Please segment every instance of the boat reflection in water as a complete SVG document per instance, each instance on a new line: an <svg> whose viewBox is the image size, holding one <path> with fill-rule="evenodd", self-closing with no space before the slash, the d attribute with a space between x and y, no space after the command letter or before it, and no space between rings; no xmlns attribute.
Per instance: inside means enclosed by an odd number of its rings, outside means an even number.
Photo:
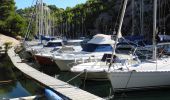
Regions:
<svg viewBox="0 0 170 100"><path fill-rule="evenodd" d="M35 82L34 81L30 81L30 79L26 78L20 71L14 68L12 63L11 62L8 57L6 57L0 60L0 99L11 98L25 97L26 96L38 95L42 94L42 91L40 91L44 88L42 87Z"/></svg>

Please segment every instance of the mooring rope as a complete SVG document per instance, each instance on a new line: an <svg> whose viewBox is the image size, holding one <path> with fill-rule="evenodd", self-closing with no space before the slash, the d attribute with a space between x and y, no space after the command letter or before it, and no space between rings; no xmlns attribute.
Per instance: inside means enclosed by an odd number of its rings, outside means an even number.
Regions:
<svg viewBox="0 0 170 100"><path fill-rule="evenodd" d="M108 100L110 100L114 98L114 93L115 93L114 91L112 95L111 96L112 90L110 87L109 96L103 99Z"/></svg>
<svg viewBox="0 0 170 100"><path fill-rule="evenodd" d="M65 81L68 83L78 77L82 74L84 73L84 71L82 72L70 79L71 80Z"/></svg>
<svg viewBox="0 0 170 100"><path fill-rule="evenodd" d="M131 71L130 74L129 78L126 84L125 88L127 88L128 85L130 81L133 71Z"/></svg>

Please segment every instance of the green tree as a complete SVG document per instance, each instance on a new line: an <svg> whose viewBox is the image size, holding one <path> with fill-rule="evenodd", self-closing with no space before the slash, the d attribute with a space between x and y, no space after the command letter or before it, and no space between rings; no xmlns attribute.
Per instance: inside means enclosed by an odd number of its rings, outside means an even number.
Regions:
<svg viewBox="0 0 170 100"><path fill-rule="evenodd" d="M15 9L15 4L14 0L1 0L0 7L0 33L1 33L12 36L18 35L22 35L23 34L23 30L26 28L25 19L15 12L16 8Z"/></svg>
<svg viewBox="0 0 170 100"><path fill-rule="evenodd" d="M26 23L25 19L20 16L19 14L16 14L13 16L8 17L8 19L6 21L7 26L8 24L7 29L8 27L8 32L12 34L13 35L19 35L23 36L26 28Z"/></svg>
<svg viewBox="0 0 170 100"><path fill-rule="evenodd" d="M1 4L0 2L0 20L2 21L3 20L7 20L5 19L12 15L15 11L15 4L14 0L0 0Z"/></svg>
<svg viewBox="0 0 170 100"><path fill-rule="evenodd" d="M7 30L6 27L6 19L10 16L12 15L13 12L14 14L15 6L14 7L15 4L13 0L1 0L0 7L0 32L3 33Z"/></svg>

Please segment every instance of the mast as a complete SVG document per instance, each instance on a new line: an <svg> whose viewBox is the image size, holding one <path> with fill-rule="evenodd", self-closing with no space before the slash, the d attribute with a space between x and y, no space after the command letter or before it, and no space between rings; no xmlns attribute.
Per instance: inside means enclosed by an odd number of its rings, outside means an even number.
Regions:
<svg viewBox="0 0 170 100"><path fill-rule="evenodd" d="M36 2L36 32L38 33L35 33L39 35L37 35L40 40L41 38L42 33L41 26L42 28L41 23L41 2L42 1L38 0Z"/></svg>
<svg viewBox="0 0 170 100"><path fill-rule="evenodd" d="M81 21L82 26L81 24L82 29L81 32L81 36L83 36L84 31L83 28L84 21L83 23L84 20L82 16Z"/></svg>
<svg viewBox="0 0 170 100"><path fill-rule="evenodd" d="M143 0L140 0L140 28L141 26L140 30L140 34L143 35Z"/></svg>
<svg viewBox="0 0 170 100"><path fill-rule="evenodd" d="M38 35L39 40L40 38L40 16L39 18L40 14L40 10L39 12L40 8L39 0L37 0L36 6L37 6L36 14L37 24L37 28L38 34L37 32Z"/></svg>
<svg viewBox="0 0 170 100"><path fill-rule="evenodd" d="M127 1L129 0L124 0L123 6L120 19L119 26L116 37L115 43L113 48L112 55L110 62L111 63L112 63L113 57L115 54L116 46L118 42L118 38L120 38L121 34L121 30L124 17L127 4ZM110 63L110 66L109 67L112 65Z"/></svg>
<svg viewBox="0 0 170 100"><path fill-rule="evenodd" d="M165 35L166 29L166 24L165 26L166 22L165 24L166 20L166 6L167 2L168 1L164 0L164 6L165 4L163 11L164 12L163 17L163 35Z"/></svg>
<svg viewBox="0 0 170 100"><path fill-rule="evenodd" d="M54 27L55 27L54 23L55 25L54 13L55 12L53 12L51 24L51 32L52 36L55 36ZM59 33L58 30L57 33ZM57 25L57 27L58 27L58 26ZM58 29L59 31L59 28Z"/></svg>
<svg viewBox="0 0 170 100"><path fill-rule="evenodd" d="M35 32L36 36L40 36L39 35L38 31L39 33L38 28L38 13L37 15L38 11L38 0L36 1L35 10L35 15L36 13L35 20L36 21Z"/></svg>
<svg viewBox="0 0 170 100"><path fill-rule="evenodd" d="M52 36L51 31L51 21L52 19L50 13L51 12L49 8L46 6L44 6L44 16L45 14L44 19L44 26L45 26L44 30L45 34L43 35Z"/></svg>
<svg viewBox="0 0 170 100"><path fill-rule="evenodd" d="M157 0L154 0L153 13L153 42L152 40L153 44L153 60L156 60L156 51L157 53L156 48L156 36L157 32L156 27L156 20L157 16L156 18L157 12Z"/></svg>
<svg viewBox="0 0 170 100"><path fill-rule="evenodd" d="M132 9L132 31L131 35L134 35L134 0L131 1Z"/></svg>
<svg viewBox="0 0 170 100"><path fill-rule="evenodd" d="M39 15L40 19L40 38L42 43L41 35L45 35L43 33L43 16L44 18L43 13L43 2L44 1L40 0L40 17Z"/></svg>
<svg viewBox="0 0 170 100"><path fill-rule="evenodd" d="M129 0L124 0L124 2L123 6L120 20L119 24L119 28L118 29L116 38L113 50L113 55L115 55L116 46L118 42L118 39L121 35L121 30L124 17L127 4L127 1Z"/></svg>

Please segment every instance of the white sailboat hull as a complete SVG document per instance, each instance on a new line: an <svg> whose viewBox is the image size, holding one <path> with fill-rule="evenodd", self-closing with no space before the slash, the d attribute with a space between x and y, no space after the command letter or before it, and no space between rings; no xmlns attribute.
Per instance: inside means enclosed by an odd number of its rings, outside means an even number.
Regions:
<svg viewBox="0 0 170 100"><path fill-rule="evenodd" d="M94 62L95 61L90 62L89 60L89 62L78 64L72 67L71 70L72 72L77 73L82 73L84 74L80 75L81 78L85 78L87 80L108 80L107 74L109 70L114 70L113 67L111 67L109 68L110 63L109 61L96 61ZM131 59L134 57L132 56L131 56L123 54L117 54L117 58L124 60L125 59ZM118 65L122 66L122 64L120 63L114 63L114 66L120 66ZM131 64L134 63L134 64L138 62L130 62L132 61L128 62ZM102 57L103 60L104 60L105 56L108 56L108 54L107 54L105 55L104 54L104 58Z"/></svg>
<svg viewBox="0 0 170 100"><path fill-rule="evenodd" d="M170 84L170 78L169 80L170 75L170 71L165 71L149 72L137 72L134 71L130 72L112 72L108 73L108 78L110 79L112 86L114 90L126 90L137 89L152 88L156 87L169 86Z"/></svg>
<svg viewBox="0 0 170 100"><path fill-rule="evenodd" d="M108 80L107 76L107 72L103 71L104 72L85 72L81 75L80 76L81 79L91 80L98 81L103 81ZM78 72L78 74L79 74L79 73Z"/></svg>

